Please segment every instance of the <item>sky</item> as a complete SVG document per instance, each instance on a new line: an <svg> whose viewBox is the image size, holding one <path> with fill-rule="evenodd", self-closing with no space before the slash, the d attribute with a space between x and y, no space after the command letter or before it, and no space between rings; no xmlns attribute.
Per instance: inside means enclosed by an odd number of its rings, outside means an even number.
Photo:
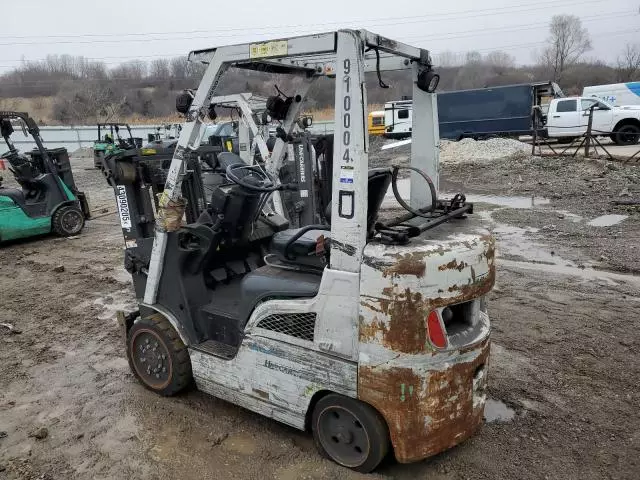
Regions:
<svg viewBox="0 0 640 480"><path fill-rule="evenodd" d="M461 53L474 49L484 54L494 50L503 50L514 56L519 64L532 63L548 35L548 25L552 15L564 13L579 16L591 35L593 48L586 56L613 63L627 43L640 43L640 0L542 0L535 2L520 0L458 0L446 2L399 0L326 0L319 2L276 2L261 0L223 1L217 0L109 0L102 2L87 0L5 0L0 10L0 74L18 66L22 60L38 60L50 54L72 54L103 61L111 67L128 60L180 56L197 49L348 28L364 28L406 43L429 49L437 60L438 52L447 51Z"/></svg>

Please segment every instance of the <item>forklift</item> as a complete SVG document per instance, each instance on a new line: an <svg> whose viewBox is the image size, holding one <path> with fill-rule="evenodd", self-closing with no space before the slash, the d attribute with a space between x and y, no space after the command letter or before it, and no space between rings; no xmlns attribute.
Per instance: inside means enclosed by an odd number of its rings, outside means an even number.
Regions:
<svg viewBox="0 0 640 480"><path fill-rule="evenodd" d="M27 113L7 111L0 111L0 134L10 150L0 155L8 165L21 189L1 186L2 180L0 176L0 242L35 236L53 232L60 236L71 236L79 234L83 228L85 220L90 217L90 209L86 195L78 190L75 184L68 154L65 148L45 149L38 127L35 122ZM37 146L25 156L16 149L10 137L14 130L14 122L20 123L26 137L29 133Z"/></svg>
<svg viewBox="0 0 640 480"><path fill-rule="evenodd" d="M98 169L103 165L101 159L108 155L124 150L138 148L142 147L142 138L134 138L130 126L125 123L99 123L97 126L98 134L93 146L94 156L94 167ZM128 132L128 138L123 138L120 134L122 128Z"/></svg>
<svg viewBox="0 0 640 480"><path fill-rule="evenodd" d="M124 331L126 354L131 370L143 386L163 396L175 395L192 385L205 392L301 430L310 431L320 453L344 467L370 473L391 452L399 463L415 462L442 452L471 437L483 423L490 345L490 324L485 300L495 281L494 238L468 224L474 206L460 193L449 199L438 198L438 122L435 90L439 79L428 52L364 30L339 30L334 32L193 51L188 59L208 65L198 89L181 93L175 104L185 120L164 186L157 201L137 157L113 156L104 171L116 197L125 244L124 263L133 280L138 310L117 315ZM269 148L260 136L253 112L243 111L243 121L256 133L257 160L248 161L231 152L220 152L214 167L220 179L207 201L189 201L185 196L199 190L202 179L194 170L203 129L221 80L230 67L289 76L297 91L270 97L265 107L282 131ZM365 72L375 72L382 87L384 71L407 70L413 80L414 118L411 166L368 169L369 155ZM314 140L293 134L311 85L322 76L335 79L335 133ZM395 198L406 212L395 219L380 216L382 201ZM402 167L412 175L409 202L399 195L398 178ZM282 175L291 164L304 164L310 160L313 178ZM309 216L292 218L286 193L297 193L294 212L309 211Z"/></svg>

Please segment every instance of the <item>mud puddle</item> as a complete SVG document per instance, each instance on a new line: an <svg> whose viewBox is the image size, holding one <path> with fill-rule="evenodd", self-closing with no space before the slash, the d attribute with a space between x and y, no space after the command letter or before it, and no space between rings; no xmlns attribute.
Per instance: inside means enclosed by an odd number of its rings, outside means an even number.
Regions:
<svg viewBox="0 0 640 480"><path fill-rule="evenodd" d="M489 398L485 402L484 417L487 423L498 422L509 422L515 417L515 410L507 406L504 402Z"/></svg>
<svg viewBox="0 0 640 480"><path fill-rule="evenodd" d="M588 222L588 225L598 227L607 227L616 225L628 218L628 215L609 214L607 215L603 215L599 217L595 218Z"/></svg>
<svg viewBox="0 0 640 480"><path fill-rule="evenodd" d="M528 235L538 233L540 229L532 227L522 228L494 221L491 211L479 211L479 217L492 224L492 232L496 235L498 243L497 255L500 260L500 265L506 267L519 268L560 275L576 277L584 281L593 281L612 286L623 284L640 285L640 276L612 272L594 268L595 262L588 261L578 264L559 255L547 246L532 239ZM564 216L570 212L563 212Z"/></svg>
<svg viewBox="0 0 640 480"><path fill-rule="evenodd" d="M597 281L612 286L623 284L630 284L640 287L640 276L636 276L628 274L622 274L601 270L594 269L593 267L578 267L554 264L544 264L521 261L515 261L504 259L500 259L500 265L507 267L512 267L549 273L576 277L585 281Z"/></svg>

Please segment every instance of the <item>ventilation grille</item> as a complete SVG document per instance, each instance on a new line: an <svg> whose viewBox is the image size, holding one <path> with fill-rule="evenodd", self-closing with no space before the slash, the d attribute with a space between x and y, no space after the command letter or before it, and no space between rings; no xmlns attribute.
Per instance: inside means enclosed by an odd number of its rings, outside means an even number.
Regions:
<svg viewBox="0 0 640 480"><path fill-rule="evenodd" d="M313 342L316 317L316 313L311 312L308 313L274 314L263 319L258 323L257 327L276 332L292 336L301 339Z"/></svg>

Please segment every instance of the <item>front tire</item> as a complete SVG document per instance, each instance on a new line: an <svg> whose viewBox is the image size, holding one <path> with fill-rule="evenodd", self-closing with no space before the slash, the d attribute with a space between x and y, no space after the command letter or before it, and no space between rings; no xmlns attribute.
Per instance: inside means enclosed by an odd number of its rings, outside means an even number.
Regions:
<svg viewBox="0 0 640 480"><path fill-rule="evenodd" d="M315 445L322 455L341 465L362 473L368 473L375 469L388 453L390 444L387 425L378 412L369 405L351 398L336 394L329 394L319 400L313 411L312 420L312 429Z"/></svg>
<svg viewBox="0 0 640 480"><path fill-rule="evenodd" d="M65 237L76 235L80 233L84 226L85 218L81 210L74 205L64 205L56 210L52 219L52 229L57 235Z"/></svg>
<svg viewBox="0 0 640 480"><path fill-rule="evenodd" d="M617 129L614 135L614 142L619 145L634 145L638 143L640 139L640 127L636 125L632 124L626 124Z"/></svg>
<svg viewBox="0 0 640 480"><path fill-rule="evenodd" d="M163 396L172 396L183 390L192 383L192 370L187 348L177 334L172 326L165 317L159 314L155 314L148 317L143 318L134 324L128 332L126 350L128 362L132 372L144 387Z"/></svg>

